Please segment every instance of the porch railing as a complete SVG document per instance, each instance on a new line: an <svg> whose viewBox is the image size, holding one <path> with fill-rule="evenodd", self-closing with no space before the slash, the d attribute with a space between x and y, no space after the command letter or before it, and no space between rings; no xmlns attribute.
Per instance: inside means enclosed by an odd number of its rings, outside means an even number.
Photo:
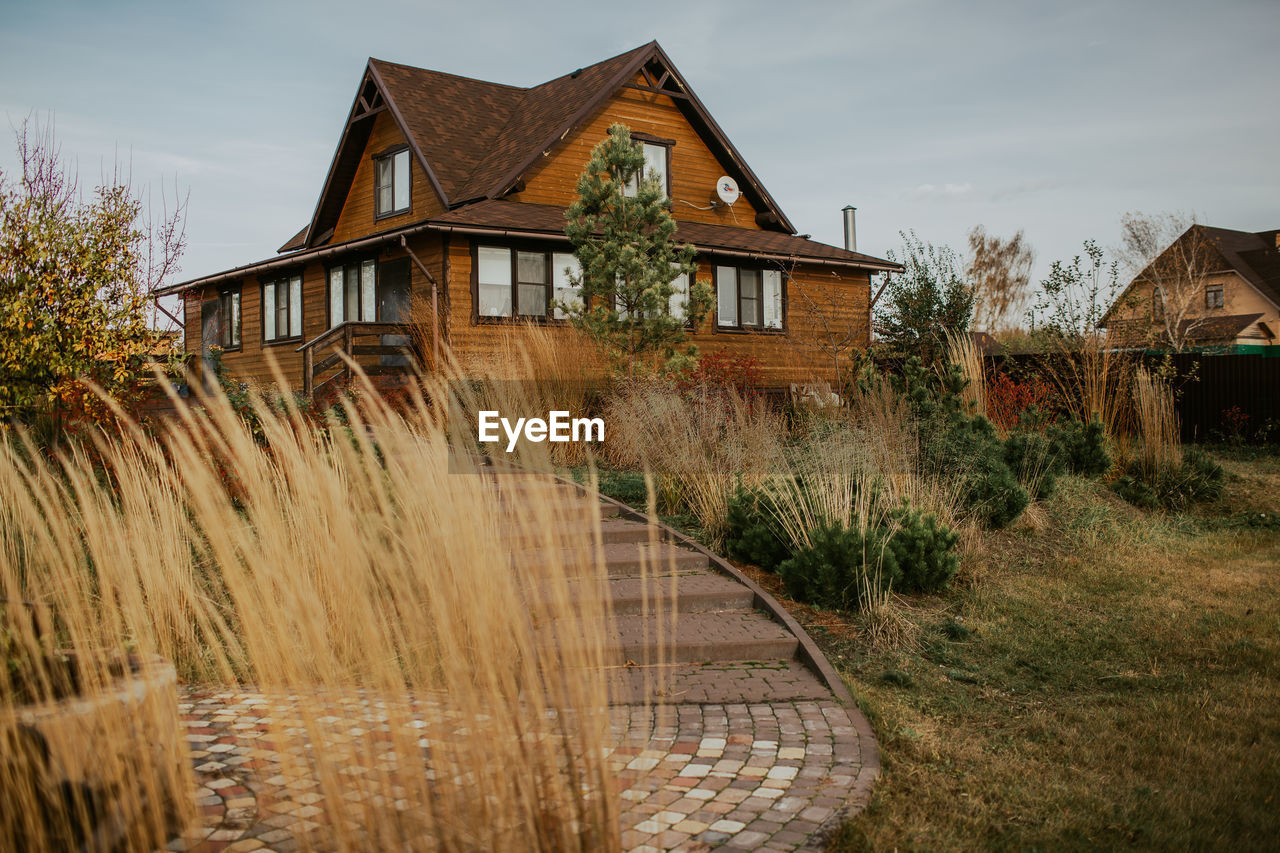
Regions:
<svg viewBox="0 0 1280 853"><path fill-rule="evenodd" d="M379 363L367 365L361 363L361 369L368 375L403 373L413 368L417 364L415 348L408 344L384 344L381 336L395 335L408 340L410 333L410 324L404 323L347 321L336 326L298 347L297 351L303 354L303 392L309 396L328 387L333 381L350 379L352 373L350 365L364 356L379 356ZM404 364L388 365L383 362L383 356L397 356L406 359ZM377 337L378 343L367 343L369 337Z"/></svg>

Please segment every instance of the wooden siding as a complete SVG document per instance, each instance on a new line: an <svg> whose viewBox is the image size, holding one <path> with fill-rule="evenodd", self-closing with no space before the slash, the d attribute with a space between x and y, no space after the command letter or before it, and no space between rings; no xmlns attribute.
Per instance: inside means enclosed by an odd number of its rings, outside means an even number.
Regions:
<svg viewBox="0 0 1280 853"><path fill-rule="evenodd" d="M367 252L330 258L307 264L303 269L303 339L265 345L262 340L261 280L254 276L241 281L242 346L240 350L227 352L222 359L229 375L238 380L266 384L274 382L267 353L274 358L291 386L302 387L302 358L296 347L329 329L327 277L330 266L376 257L381 263L407 257L407 253L397 245L377 253ZM189 292L185 296L186 351L195 355L193 365L198 373L201 344L200 304L228 285L222 285L201 291ZM415 264L410 263L410 282L414 305L414 319L426 323L426 343L430 341L430 283ZM410 239L410 247L438 280L443 282L441 236L429 234ZM266 274L268 281L279 277L287 272Z"/></svg>
<svg viewBox="0 0 1280 853"><path fill-rule="evenodd" d="M746 228L756 230L756 210L744 196L731 207L721 206L713 210L700 210L692 206L707 207L714 196L717 178L732 171L719 162L669 96L623 88L619 93L607 101L598 113L571 135L541 164L525 174L525 190L506 196L508 200L567 207L576 197L577 181L595 146L607 137L609 127L617 121L627 125L631 130L674 141L670 151L669 171L671 176L673 213L676 219ZM643 79L638 74L635 82L643 84Z"/></svg>
<svg viewBox="0 0 1280 853"><path fill-rule="evenodd" d="M869 345L870 280L867 272L801 265L792 270L786 282L783 331L726 331L716 328L714 306L690 339L703 352L726 351L734 355L750 355L762 361L764 382L767 387L783 387L794 382L833 380L833 361L829 352L824 352L823 343L834 337L847 337L854 342L852 353ZM496 355L509 324L472 322L473 300L471 289L471 241L454 237L449 250L449 343L455 356L464 364ZM699 258L698 280L710 284L715 263L736 264L732 259ZM842 369L847 369L851 352L848 348L840 356ZM550 322L547 328L560 329L564 325Z"/></svg>
<svg viewBox="0 0 1280 853"><path fill-rule="evenodd" d="M416 157L411 154L411 205L409 210L398 215L375 219L375 175L374 156L392 147L404 144L406 141L389 110L384 110L374 118L374 126L360 160L330 242L336 243L396 228L443 213L443 206Z"/></svg>

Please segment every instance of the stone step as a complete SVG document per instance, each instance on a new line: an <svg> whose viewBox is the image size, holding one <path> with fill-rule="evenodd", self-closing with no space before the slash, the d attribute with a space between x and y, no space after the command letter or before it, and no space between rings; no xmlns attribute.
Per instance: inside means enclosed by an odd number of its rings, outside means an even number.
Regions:
<svg viewBox="0 0 1280 853"><path fill-rule="evenodd" d="M556 496L552 505L556 514L576 518L580 516L584 519L589 518L596 505L590 499L572 495ZM498 509L507 518L527 517L530 512L528 503L521 500L508 500L499 498ZM599 501L599 515L603 518L612 518L619 516L619 507Z"/></svg>
<svg viewBox="0 0 1280 853"><path fill-rule="evenodd" d="M504 523L503 534L513 542L527 542L540 545L549 539L565 548L574 543L592 540L592 521L584 511L577 523L566 523L553 529L549 534L542 530L523 525L513 520ZM615 517L602 517L600 529L603 544L612 544L649 542L651 536L657 536L657 542L662 540L656 529L643 524Z"/></svg>
<svg viewBox="0 0 1280 853"><path fill-rule="evenodd" d="M793 660L799 647L798 640L781 626L756 612L685 613L675 619L674 632L670 615L640 615L620 616L615 619L616 636L611 638L609 653L618 655L623 662L646 666L657 664Z"/></svg>
<svg viewBox="0 0 1280 853"><path fill-rule="evenodd" d="M708 571L657 578L611 578L608 587L615 616L629 616L657 610L670 611L673 599L678 615L727 611L747 612L751 610L754 600L752 591L732 579Z"/></svg>
<svg viewBox="0 0 1280 853"><path fill-rule="evenodd" d="M609 676L610 698L614 704L749 704L758 702L824 700L830 696L830 689L802 663L793 660L739 663L729 662L656 667L632 666L611 670Z"/></svg>
<svg viewBox="0 0 1280 853"><path fill-rule="evenodd" d="M647 542L626 542L603 545L601 550L609 577L665 576L706 568L709 562L705 555L664 543L654 545ZM595 562L596 550L590 541L583 541L577 548L562 549L557 554L544 549L534 548L513 554L513 563L519 571L532 574L537 567L551 560L559 560L565 567Z"/></svg>
<svg viewBox="0 0 1280 853"><path fill-rule="evenodd" d="M632 577L610 578L602 583L596 580L569 580L569 594L572 601L590 600L602 603L608 598L614 616L627 616L658 612L669 613L675 610L678 614L751 611L755 595L744 586L731 579L709 570L691 570L683 574L644 578ZM540 613L545 606L554 609L554 601L536 586L530 593L530 602Z"/></svg>

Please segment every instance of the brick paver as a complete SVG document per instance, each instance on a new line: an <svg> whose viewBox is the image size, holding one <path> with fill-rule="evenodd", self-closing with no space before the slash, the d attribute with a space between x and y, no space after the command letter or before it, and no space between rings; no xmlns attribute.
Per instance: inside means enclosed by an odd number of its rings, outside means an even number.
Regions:
<svg viewBox="0 0 1280 853"><path fill-rule="evenodd" d="M839 823L851 803L861 805L879 763L865 718L836 699L828 685L797 658L802 642L787 627L755 609L759 599L729 567L717 571L705 555L660 540L659 529L616 517L619 508L605 506L601 548L610 584L581 583L581 594L609 594L615 617L613 648L620 665L610 671L612 745L607 756L620 780L622 846L628 850L819 850L826 831ZM200 787L195 794L202 823L169 846L174 850L295 850L304 832L311 848L323 850L326 815L345 804L327 804L304 758L308 748L296 697L269 697L250 692L202 692L193 688L183 696L182 707ZM513 561L536 569L542 549L554 549L557 558L573 561L591 539L580 534L592 504L585 501L564 513L565 524L542 539L524 533ZM320 722L367 733L388 728L376 698L345 697ZM560 486L505 487L504 503L515 505L529 491ZM285 725L293 751L285 755L274 746L271 731ZM413 714L440 714L441 703L413 704Z"/></svg>

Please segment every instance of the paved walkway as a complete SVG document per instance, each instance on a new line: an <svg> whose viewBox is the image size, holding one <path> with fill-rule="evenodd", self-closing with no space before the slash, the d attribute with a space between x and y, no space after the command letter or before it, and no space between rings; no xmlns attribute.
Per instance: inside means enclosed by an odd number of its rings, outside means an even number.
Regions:
<svg viewBox="0 0 1280 853"><path fill-rule="evenodd" d="M769 613L770 598L727 565L684 543L654 543L658 533L639 521L618 517L619 506L606 503L603 536L617 631L613 650L632 664L614 676L611 724L614 745L609 757L619 777L624 850L819 850L826 833L851 811L862 807L879 766L871 730L814 646L791 621ZM188 691L181 700L200 789L196 794L203 822L169 846L174 850L296 850L303 832L313 847L323 849L325 804L303 763L281 755L271 742L271 726L299 726L296 698L240 693ZM381 724L378 702L349 696L326 720L362 733ZM653 648L655 601L660 612L678 611L673 637L669 631L661 651Z"/></svg>

